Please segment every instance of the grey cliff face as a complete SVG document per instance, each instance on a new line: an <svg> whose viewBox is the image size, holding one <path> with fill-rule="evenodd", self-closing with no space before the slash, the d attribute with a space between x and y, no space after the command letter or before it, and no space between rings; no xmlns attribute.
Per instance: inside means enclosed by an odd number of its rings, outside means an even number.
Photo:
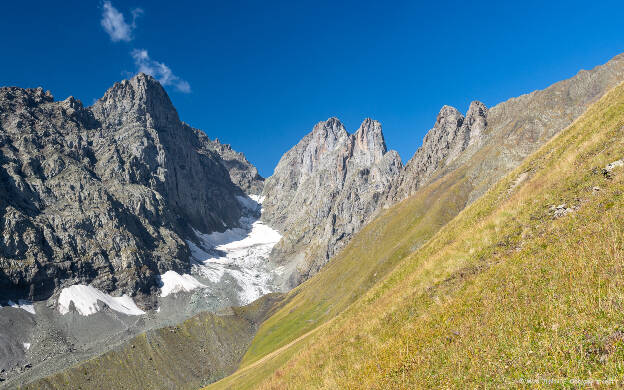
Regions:
<svg viewBox="0 0 624 390"><path fill-rule="evenodd" d="M285 265L291 274L290 284L296 285L319 270L376 212L383 194L389 184L400 171L402 164L396 151L387 151L379 122L367 118L353 135L349 135L337 118L331 118L320 123L294 147L284 155L278 164L273 175L266 180L264 190L263 219L282 232L283 237L273 250L272 260Z"/></svg>
<svg viewBox="0 0 624 390"><path fill-rule="evenodd" d="M264 178L259 175L257 168L250 163L243 154L232 149L230 145L221 143L218 139L209 141L209 147L221 157L224 167L228 170L231 181L249 195L261 195L264 185Z"/></svg>
<svg viewBox="0 0 624 390"><path fill-rule="evenodd" d="M555 135L568 126L586 110L589 105L597 100L606 92L624 80L624 54L620 54L605 64L588 71L583 70L573 77L554 84L548 88L505 101L488 110L482 103L472 102L464 119L456 110L446 106L441 111L435 125L427 134L421 147L407 164L388 191L386 204L392 204L408 197L432 180L443 177L459 167L463 167L471 189L467 196L469 202L474 201L505 174L518 165L521 161Z"/></svg>
<svg viewBox="0 0 624 390"><path fill-rule="evenodd" d="M0 182L0 288L36 299L45 299L61 287L79 283L90 284L104 291L119 293L149 293L155 284L155 276L169 270L183 272L189 269L189 250L184 240L195 229L204 233L236 226L241 215L241 206L235 197L244 192L231 181L225 162L214 150L211 141L202 133L181 122L164 89L150 76L139 74L131 80L117 83L89 109L71 97L59 103L41 89L0 88Z"/></svg>
<svg viewBox="0 0 624 390"><path fill-rule="evenodd" d="M440 168L451 164L470 146L477 148L482 145L487 124L488 109L483 103L473 100L465 117L455 108L448 106L443 106L437 117L435 125L424 137L423 144L405 166L401 174L397 177L396 181L389 190L389 198L392 199L391 203L401 200L413 193Z"/></svg>
<svg viewBox="0 0 624 390"><path fill-rule="evenodd" d="M120 153L127 158L127 178L117 177L120 182L145 186L164 195L168 201L170 209L183 220L188 221L190 226L203 232L218 230L235 225L240 217L239 205L233 195L239 192L232 184L219 156L210 149L208 138L180 121L175 110L162 86L150 76L141 74L130 80L115 84L92 108L95 118L100 122L103 133L108 136L101 154L106 164L101 164L103 174L110 173L115 164L111 159Z"/></svg>
<svg viewBox="0 0 624 390"><path fill-rule="evenodd" d="M467 144L464 148L474 145L480 147L484 139L484 133L487 126L487 122L488 108L482 103L477 101L473 101L470 106L463 124L468 129L468 137Z"/></svg>
<svg viewBox="0 0 624 390"><path fill-rule="evenodd" d="M273 175L266 180L263 218L285 235L273 252L273 260L286 265L296 265L291 282L297 284L313 274L348 242L351 236L381 209L407 198L433 181L444 178L447 183L461 183L462 192L457 197L459 210L478 198L499 179L547 141L570 124L607 91L624 80L624 54L620 54L607 63L541 90L509 100L489 109L481 102L473 101L465 116L453 107L443 106L433 127L425 136L423 144L403 168L395 152L387 151L378 121L366 120L355 134L349 135L337 119L332 118L315 126L313 131L283 156Z"/></svg>

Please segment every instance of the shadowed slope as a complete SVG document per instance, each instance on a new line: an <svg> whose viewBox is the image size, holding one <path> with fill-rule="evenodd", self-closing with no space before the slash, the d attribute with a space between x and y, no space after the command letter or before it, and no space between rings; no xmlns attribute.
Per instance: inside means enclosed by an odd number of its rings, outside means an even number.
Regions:
<svg viewBox="0 0 624 390"><path fill-rule="evenodd" d="M216 380L231 373L239 363L259 324L267 314L281 299L280 294L269 294L249 305L222 314L202 313L191 318L178 325L148 331L137 336L106 353L77 365L64 371L22 387L26 389L75 389L79 388L98 389L193 389Z"/></svg>

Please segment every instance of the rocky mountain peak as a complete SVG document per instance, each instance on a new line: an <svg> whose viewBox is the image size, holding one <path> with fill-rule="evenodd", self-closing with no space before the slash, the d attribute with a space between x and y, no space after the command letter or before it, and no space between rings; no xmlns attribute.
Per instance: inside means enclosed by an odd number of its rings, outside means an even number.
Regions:
<svg viewBox="0 0 624 390"><path fill-rule="evenodd" d="M478 101L472 101L465 117L456 108L446 105L441 108L433 128L426 133L423 144L405 166L402 173L389 191L388 197L392 203L405 198L415 191L435 173L439 168L447 166L457 160L460 155L470 146L474 144L481 145L483 141L487 120L488 109L484 104Z"/></svg>
<svg viewBox="0 0 624 390"><path fill-rule="evenodd" d="M483 140L485 130L487 126L487 122L488 108L482 102L476 101L472 101L466 115L464 126L467 126L468 146L475 144L480 144Z"/></svg>
<svg viewBox="0 0 624 390"><path fill-rule="evenodd" d="M125 80L116 83L91 107L96 117L112 125L121 125L129 121L138 121L156 128L164 128L179 122L178 114L165 90L159 82L151 76L143 73L139 73L129 80Z"/></svg>
<svg viewBox="0 0 624 390"><path fill-rule="evenodd" d="M473 101L470 105L465 117L455 108L447 105L443 106L438 115L435 125L426 135L423 142L423 146L417 152L414 157L422 150L421 154L426 155L428 161L432 162L432 167L437 168L440 162L445 161L446 165L458 157L461 152L467 148L469 144L479 142L481 135L487 124L487 115L488 109L484 104L478 101Z"/></svg>
<svg viewBox="0 0 624 390"><path fill-rule="evenodd" d="M451 125L456 123L459 127L463 121L464 117L455 107L444 105L440 110L437 117L436 122L436 126L443 126L447 124Z"/></svg>
<svg viewBox="0 0 624 390"><path fill-rule="evenodd" d="M328 148L332 148L338 140L348 135L348 134L344 126L337 117L332 117L324 121L320 121L315 125L311 134L313 139L313 142L325 144Z"/></svg>
<svg viewBox="0 0 624 390"><path fill-rule="evenodd" d="M6 239L0 241L0 289L15 290L15 296L46 299L65 286L78 283L89 284L105 292L149 294L156 285L157 276L167 271L188 272L190 252L185 240L195 238L194 230L207 233L240 226L240 218L246 210L239 200L245 191L258 193L263 183L256 170L242 155L229 148L215 147L204 133L181 122L164 89L152 76L139 74L131 79L116 83L90 108L72 96L55 102L51 94L42 89L0 88L0 182L0 232Z"/></svg>
<svg viewBox="0 0 624 390"><path fill-rule="evenodd" d="M95 119L93 113L89 109L84 107L82 102L73 96L70 96L64 100L60 102L60 107L62 107L63 113L67 116L68 120L70 118L79 123L87 129L91 129L97 126L98 123Z"/></svg>
<svg viewBox="0 0 624 390"><path fill-rule="evenodd" d="M302 164L301 174L306 175L311 173L317 169L323 160L323 156L331 152L349 136L342 123L337 118L333 117L325 121L318 122L313 129L295 148L302 149L297 153Z"/></svg>
<svg viewBox="0 0 624 390"><path fill-rule="evenodd" d="M75 110L82 109L83 105L81 101L77 99L73 96L69 96L69 97L65 99L62 103L62 105L66 108Z"/></svg>
<svg viewBox="0 0 624 390"><path fill-rule="evenodd" d="M467 112L466 117L467 118L479 116L480 117L486 117L487 115L488 109L485 105L485 104L479 101L472 101Z"/></svg>
<svg viewBox="0 0 624 390"><path fill-rule="evenodd" d="M53 102L55 100L49 90L44 92L42 87L34 88L27 88L27 89L15 87L0 87L0 99L5 104L13 106L32 107L40 104Z"/></svg>
<svg viewBox="0 0 624 390"><path fill-rule="evenodd" d="M369 159L368 164L373 163L381 160L387 151L381 125L378 121L366 118L362 123L358 130L352 135L354 142L354 148L353 152L355 156L360 155L366 155Z"/></svg>
<svg viewBox="0 0 624 390"><path fill-rule="evenodd" d="M272 259L286 267L290 273L292 287L319 270L322 265L348 242L351 236L361 228L375 213L383 192L402 167L400 158L395 151L387 151L380 122L367 118L355 133L350 135L338 119L331 118L316 124L312 131L282 157L273 175L266 180L264 188L263 219L283 233L283 239L273 248Z"/></svg>

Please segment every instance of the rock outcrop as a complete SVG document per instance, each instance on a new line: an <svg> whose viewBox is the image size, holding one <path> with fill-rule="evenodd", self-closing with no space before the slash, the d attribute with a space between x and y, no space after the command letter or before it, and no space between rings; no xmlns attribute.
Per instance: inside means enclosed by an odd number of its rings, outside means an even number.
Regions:
<svg viewBox="0 0 624 390"><path fill-rule="evenodd" d="M326 121L318 123L311 132L281 158L272 176L266 179L264 190L263 219L282 233L283 239L273 248L272 260L282 265L291 276L289 281L290 285L296 285L318 271L376 212L387 188L402 167L400 158L395 151L387 151L380 123L367 118L355 133L350 135L337 118L331 118Z"/></svg>
<svg viewBox="0 0 624 390"><path fill-rule="evenodd" d="M488 109L483 103L473 100L465 117L454 107L444 106L439 112L435 125L424 137L423 144L405 166L401 174L397 178L393 186L389 191L389 198L392 199L392 203L405 198L413 193L440 168L451 164L470 146L476 149L482 145L487 124Z"/></svg>
<svg viewBox="0 0 624 390"><path fill-rule="evenodd" d="M469 189L463 188L469 203L480 196L506 173L518 165L521 161L555 135L569 125L584 112L589 105L597 100L606 92L624 80L624 54L620 54L605 64L588 71L582 70L572 78L558 82L547 88L507 100L489 109L479 102L472 102L465 118L453 107L443 107L434 126L425 136L422 147L418 149L392 184L388 192L385 204L390 205L409 197L428 183L441 178L461 168Z"/></svg>
<svg viewBox="0 0 624 390"><path fill-rule="evenodd" d="M259 174L256 167L248 161L243 153L233 150L229 144L223 144L217 139L210 141L209 146L221 157L224 167L228 170L231 181L249 195L261 195L264 185L264 179Z"/></svg>
<svg viewBox="0 0 624 390"><path fill-rule="evenodd" d="M60 287L78 283L90 284L103 291L128 294L149 293L155 286L155 276L169 270L184 272L190 268L188 247L184 240L196 230L206 233L237 226L243 208L236 197L244 195L243 190L232 182L228 166L205 134L182 123L162 86L150 76L139 74L132 79L117 83L89 109L72 97L56 102L50 93L40 89L0 88L0 268L0 290L33 299L46 299Z"/></svg>

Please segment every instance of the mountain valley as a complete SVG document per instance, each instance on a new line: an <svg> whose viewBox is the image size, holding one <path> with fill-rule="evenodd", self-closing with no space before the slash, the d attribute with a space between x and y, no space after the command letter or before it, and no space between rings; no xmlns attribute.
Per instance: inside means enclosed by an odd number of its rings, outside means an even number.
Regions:
<svg viewBox="0 0 624 390"><path fill-rule="evenodd" d="M465 114L444 105L412 158L404 164L396 151L388 149L380 122L367 117L353 134L335 117L322 121L281 157L271 177L263 178L243 154L181 121L162 84L144 72L115 84L88 108L72 96L59 102L41 88L0 87L0 369L0 388L53 389L90 388L364 388L469 387L479 382L501 387L528 379L521 367L529 367L531 373L573 377L593 373L607 379L620 374L616 357L622 353L619 306L621 246L620 200L624 90L624 53L604 64L537 91L489 107L474 100ZM541 315L531 315L532 306L539 306Z"/></svg>

